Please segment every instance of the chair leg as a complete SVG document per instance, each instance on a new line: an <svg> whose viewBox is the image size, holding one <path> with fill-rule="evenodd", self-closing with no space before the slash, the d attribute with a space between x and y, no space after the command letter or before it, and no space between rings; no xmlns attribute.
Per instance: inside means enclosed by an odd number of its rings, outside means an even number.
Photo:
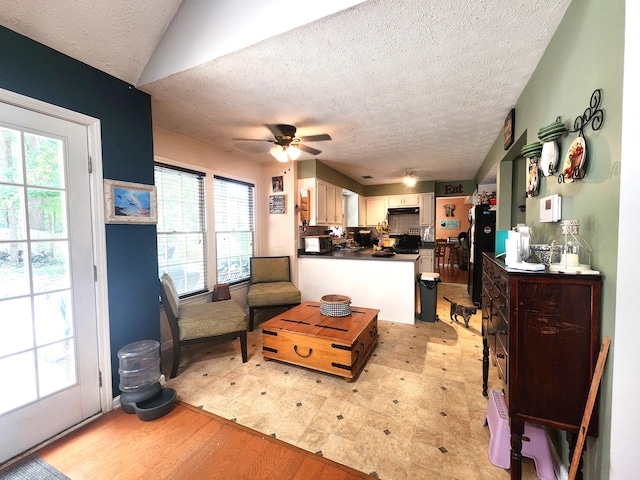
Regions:
<svg viewBox="0 0 640 480"><path fill-rule="evenodd" d="M254 328L254 314L255 312L254 307L250 307L250 322L249 331L252 332L253 332Z"/></svg>
<svg viewBox="0 0 640 480"><path fill-rule="evenodd" d="M173 353L172 351L173 360L171 372L169 378L173 378L177 375L178 367L179 369L180 355L180 347L179 342L174 341L173 344Z"/></svg>
<svg viewBox="0 0 640 480"><path fill-rule="evenodd" d="M241 348L243 363L247 363L248 359L247 348L247 331L245 330L240 333L240 340Z"/></svg>

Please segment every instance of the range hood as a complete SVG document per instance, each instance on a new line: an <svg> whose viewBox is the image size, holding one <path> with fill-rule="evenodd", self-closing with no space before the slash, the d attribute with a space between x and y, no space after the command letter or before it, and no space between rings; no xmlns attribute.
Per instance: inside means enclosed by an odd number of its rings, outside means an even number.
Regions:
<svg viewBox="0 0 640 480"><path fill-rule="evenodd" d="M391 215L398 215L415 214L419 214L419 207L400 207L396 208L388 208L388 214Z"/></svg>

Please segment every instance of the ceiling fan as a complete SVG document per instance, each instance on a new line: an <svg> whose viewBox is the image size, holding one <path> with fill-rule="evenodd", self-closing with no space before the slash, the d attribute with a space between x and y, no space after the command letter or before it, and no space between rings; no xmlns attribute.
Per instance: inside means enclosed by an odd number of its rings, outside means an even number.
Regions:
<svg viewBox="0 0 640 480"><path fill-rule="evenodd" d="M282 162L298 159L302 151L309 153L313 155L319 155L321 151L306 145L300 142L310 142L331 140L330 134L322 134L296 137L296 127L291 125L281 124L264 124L270 130L275 139L261 139L235 138L232 140L253 141L265 141L274 143L269 152L278 160Z"/></svg>

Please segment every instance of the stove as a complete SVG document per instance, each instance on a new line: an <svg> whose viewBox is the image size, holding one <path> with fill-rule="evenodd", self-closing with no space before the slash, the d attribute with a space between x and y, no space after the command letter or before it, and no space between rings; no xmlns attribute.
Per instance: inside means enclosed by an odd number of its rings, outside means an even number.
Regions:
<svg viewBox="0 0 640 480"><path fill-rule="evenodd" d="M399 254L418 254L420 249L416 248L409 248L399 247L395 247L395 252Z"/></svg>
<svg viewBox="0 0 640 480"><path fill-rule="evenodd" d="M420 235L406 234L402 234L400 235L390 235L396 239L395 253L414 254L418 254L421 243L421 239Z"/></svg>

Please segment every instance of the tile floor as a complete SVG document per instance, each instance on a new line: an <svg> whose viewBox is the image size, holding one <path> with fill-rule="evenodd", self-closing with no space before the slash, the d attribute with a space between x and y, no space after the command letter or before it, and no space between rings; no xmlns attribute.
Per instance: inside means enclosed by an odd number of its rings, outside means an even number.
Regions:
<svg viewBox="0 0 640 480"><path fill-rule="evenodd" d="M471 305L465 285L442 283L438 285L438 323L420 322L410 325L379 320L380 342L356 382L348 383L341 378L274 361L264 361L261 355L261 331L259 327L249 335L249 360L245 365L241 361L238 342L193 347L185 351L177 377L166 382L177 390L179 399L259 431L385 480L426 479L451 480L482 480L509 479L509 472L490 464L487 452L490 431L482 423L487 401L481 390L482 377L481 368L482 348L480 311L471 318L469 328L449 320L449 305L442 296L466 305ZM523 480L537 479L533 462L526 458L523 463ZM489 388L501 388L493 366L490 370Z"/></svg>

